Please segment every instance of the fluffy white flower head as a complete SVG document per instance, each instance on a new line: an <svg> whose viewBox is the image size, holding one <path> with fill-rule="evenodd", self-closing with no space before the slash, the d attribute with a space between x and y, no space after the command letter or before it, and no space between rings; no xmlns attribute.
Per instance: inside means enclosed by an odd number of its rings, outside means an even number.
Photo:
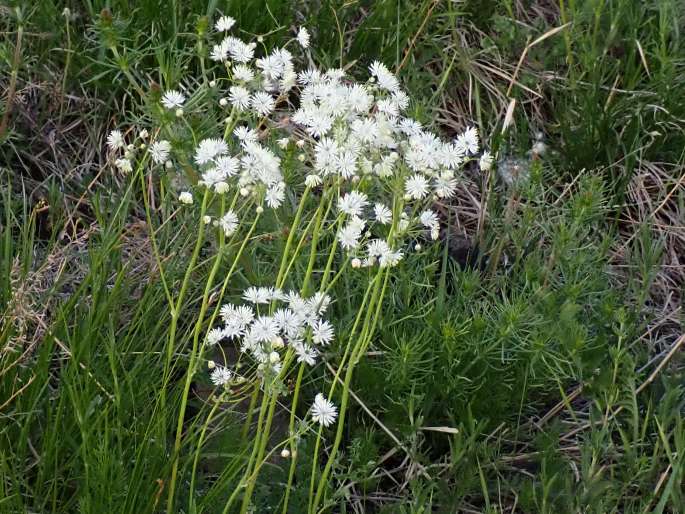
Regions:
<svg viewBox="0 0 685 514"><path fill-rule="evenodd" d="M164 107L170 110L180 108L184 103L186 99L184 95L180 92L176 90L170 90L165 92L162 98L162 103Z"/></svg>
<svg viewBox="0 0 685 514"><path fill-rule="evenodd" d="M325 427L327 427L334 423L337 417L337 407L320 393L318 393L311 408L312 418L314 421Z"/></svg>

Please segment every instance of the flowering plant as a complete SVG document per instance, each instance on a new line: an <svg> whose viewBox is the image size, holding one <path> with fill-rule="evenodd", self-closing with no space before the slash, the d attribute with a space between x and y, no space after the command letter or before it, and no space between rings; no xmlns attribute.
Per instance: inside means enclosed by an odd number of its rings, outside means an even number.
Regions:
<svg viewBox="0 0 685 514"><path fill-rule="evenodd" d="M268 455L279 446L291 459L289 480L282 506L285 514L294 474L298 442L311 427L296 423L296 414L305 368L314 366L324 357L337 360L338 371L327 394L317 393L310 411L311 423L318 424L310 487L309 512L317 513L341 442L352 373L374 337L393 268L400 265L416 237L440 238L440 220L432 204L452 197L459 186L457 173L466 162L479 159L482 168L489 168L493 158L486 152L479 156L478 130L469 127L453 141L443 141L405 113L411 101L395 76L378 60L369 65L369 79L364 83L353 82L342 69L296 68L297 60L288 48L297 43L306 52L311 39L306 28L300 28L295 39L257 58L258 42L245 42L230 33L236 21L225 15L214 26L223 39L212 46L208 59L217 63L215 76L210 76L203 62L203 80L197 85L166 90L154 107L156 122L127 144L121 131L115 130L107 137L115 167L122 173L138 172L147 199L145 171L173 174L185 181L177 201L198 219L197 241L179 292L174 296L165 279L159 249L153 244L172 315L165 372L168 376L178 344L176 330L187 288L202 245L209 232L214 235L217 247L194 328L173 451L167 509L173 511L183 436L183 423L191 383L213 348L236 347L238 358L219 365L210 360L210 379L221 399L240 394L251 395L252 408L261 400L252 451L224 512L242 495L241 513L247 512L259 472ZM223 303L248 243L275 226L287 235L276 277L244 289L241 300ZM330 314L329 306L336 301L336 283L350 273L364 284L351 325L342 327ZM288 439L269 450L272 422L279 399L289 394L291 409ZM326 464L320 472L316 463L324 430L338 423ZM337 383L342 383L339 408L332 403ZM229 265L216 295L215 284L223 265ZM287 392L286 379L296 372L294 390ZM251 416L248 412L247 429L251 429ZM150 206L145 204L151 224Z"/></svg>

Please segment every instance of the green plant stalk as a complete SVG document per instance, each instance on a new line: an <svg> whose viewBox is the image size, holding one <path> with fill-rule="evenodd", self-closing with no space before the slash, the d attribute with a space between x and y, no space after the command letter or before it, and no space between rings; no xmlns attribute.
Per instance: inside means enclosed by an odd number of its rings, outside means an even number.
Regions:
<svg viewBox="0 0 685 514"><path fill-rule="evenodd" d="M66 36L67 44L65 62L64 70L62 80L60 96L60 125L63 115L64 101L64 97L66 93L66 84L68 76L68 71L70 66L72 53L71 44L70 17L69 14L65 16L66 24Z"/></svg>
<svg viewBox="0 0 685 514"><path fill-rule="evenodd" d="M296 469L297 451L295 432L295 427L296 411L299 397L299 393L306 363L302 362L299 367L294 390L289 425L289 432L290 456L291 460L289 470L287 486L286 485L282 514L287 514L287 509L293 480Z"/></svg>
<svg viewBox="0 0 685 514"><path fill-rule="evenodd" d="M191 382L196 370L197 363L201 360L204 347L199 345L199 337L203 324L203 320L209 303L209 299L215 276L218 271L225 246L225 235L220 231L220 246L205 287L201 308L194 328L193 345L181 401L181 406L178 418L176 436L174 448L174 458L167 505L167 511L172 513L174 488L177 477L183 423ZM229 281L247 244L259 218L259 214L257 214L253 223L235 257L222 286L221 293L222 298ZM219 299L210 320L210 327L220 309L221 300ZM231 204L233 210L238 197L237 192ZM224 212L223 197L221 211Z"/></svg>
<svg viewBox="0 0 685 514"><path fill-rule="evenodd" d="M214 279L220 266L225 244L225 235L221 230L219 238L220 241L219 248L205 286L199 315L195 324L193 336L193 344L190 356L189 364L181 400L181 404L177 420L176 434L173 451L172 471L167 502L167 512L173 512L173 508L176 480L177 480L183 424L190 386L195 370L197 354L199 346L199 339L204 317L209 303L209 297L214 283ZM201 219L206 208L206 202L204 199ZM208 198L207 191L204 198ZM201 223L201 227L204 227L204 223ZM198 241L202 238L198 237Z"/></svg>
<svg viewBox="0 0 685 514"><path fill-rule="evenodd" d="M145 160L144 159L138 169L138 172L140 179L147 225L149 228L149 235L152 246L154 256L160 275L160 277L170 310L174 310L174 302L169 289L167 281L165 276L161 258L155 235L155 230L153 229L151 211L145 180L145 176L142 171Z"/></svg>
<svg viewBox="0 0 685 514"><path fill-rule="evenodd" d="M309 187L306 187L301 198L292 224L290 229L281 261L275 285L278 288L282 287L285 276L286 264L287 266L289 252L293 242L296 230L299 224L310 189Z"/></svg>
<svg viewBox="0 0 685 514"><path fill-rule="evenodd" d="M330 399L335 389L335 385L347 359L351 348L351 343L355 335L360 322L366 313L370 312L370 309L365 310L365 307L378 276L377 274L369 283L366 290L360 307L358 311L348 339L348 343L333 381L332 387L329 394ZM318 451L320 444L322 429L321 427L317 434L317 438L315 444L315 450L313 455L312 468L310 479L309 505L308 512L310 512L312 507L312 501L314 497L314 487L318 457ZM360 338L364 335L361 333Z"/></svg>
<svg viewBox="0 0 685 514"><path fill-rule="evenodd" d="M296 410L299 399L300 389L305 367L305 362L300 364L293 394L293 400L289 423L289 445L290 443L291 460L282 513L286 514L293 480L296 469L297 453L297 448L295 442L295 426ZM307 270L302 286L301 293L306 296L315 261L322 222L327 216L332 204L332 200L326 203L328 204L324 215L322 207L325 202L322 202L317 210L316 217L316 225L314 229ZM335 247L332 246L329 258L335 254Z"/></svg>
<svg viewBox="0 0 685 514"><path fill-rule="evenodd" d="M214 403L202 427L196 449L192 467L191 480L189 491L189 504L188 511L192 512L192 501L194 496L196 473L201 450L204 443L206 432L217 409L220 404L220 398L215 398Z"/></svg>
<svg viewBox="0 0 685 514"><path fill-rule="evenodd" d="M371 329L363 330L355 349L352 353L346 372L343 388L337 428L335 439L325 467L320 479L312 509L310 509L310 514L315 512L320 502L331 470L341 442L344 428L344 423L349 397L349 391L354 369L359 360L365 351L372 338L381 310L382 302L387 285L390 272L389 270L381 270L377 276L381 276L385 272L382 288L380 286L381 282L379 281L375 284L373 295L369 305L369 312L373 312L375 307Z"/></svg>
<svg viewBox="0 0 685 514"><path fill-rule="evenodd" d="M252 464L257 448L256 443L253 447L252 454L248 462L248 470L237 486L235 487L224 508L221 514L227 514L228 510L235 500L243 487L244 482L248 479L250 474L249 471L251 468ZM257 433L260 430L264 419L266 395L264 395L262 399L262 404L260 408L257 424Z"/></svg>
<svg viewBox="0 0 685 514"><path fill-rule="evenodd" d="M125 62L121 57L115 45L109 47L116 59L120 69L129 81L133 88L134 88L141 98L141 100L145 98L145 94L135 78L130 71L127 64Z"/></svg>
<svg viewBox="0 0 685 514"><path fill-rule="evenodd" d="M161 394L161 406L163 412L166 406L166 386L168 382L178 323L181 307L188 287L190 276L197 260L204 237L204 224L201 223L199 229L197 240L183 279L180 291L176 303L171 312L171 321L163 378L163 384ZM206 211L209 195L209 191L205 190L201 206L200 219L204 217Z"/></svg>
<svg viewBox="0 0 685 514"><path fill-rule="evenodd" d="M249 505L258 474L256 473L252 476L253 464L257 472L257 464L262 456L266 447L266 442L269 437L270 428L277 398L277 393L270 394L265 389L261 404L256 435L253 445L253 450L250 457L245 474L240 484L247 482L242 504L241 508L241 512L246 512ZM282 286L286 277L286 268L291 247L295 237L295 233L299 224L310 188L306 187L301 198L292 224L290 229L281 261L275 285L278 289ZM269 407L269 414L263 431L262 429L263 415L268 403ZM260 388L256 388L255 394L258 394Z"/></svg>
<svg viewBox="0 0 685 514"><path fill-rule="evenodd" d="M259 440L259 447L255 461L255 467L254 471L247 481L246 491L243 497L243 502L241 508L241 514L247 514L253 492L258 478L258 472L261 467L261 463L265 453L266 447L268 443L272 423L278 396L277 391L270 394L265 393L264 398L268 400L269 408L263 432Z"/></svg>

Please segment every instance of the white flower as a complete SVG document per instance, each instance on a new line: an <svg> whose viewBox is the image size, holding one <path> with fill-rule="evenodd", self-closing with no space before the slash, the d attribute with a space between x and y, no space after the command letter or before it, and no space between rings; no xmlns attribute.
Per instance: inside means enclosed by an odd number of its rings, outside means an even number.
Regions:
<svg viewBox="0 0 685 514"><path fill-rule="evenodd" d="M268 288L256 287L252 286L246 289L243 294L243 298L247 301L256 304L266 304L270 302L270 298L271 294Z"/></svg>
<svg viewBox="0 0 685 514"><path fill-rule="evenodd" d="M253 59L256 43L251 43L247 44L237 38L228 36L224 41L228 50L233 60L239 63L246 63Z"/></svg>
<svg viewBox="0 0 685 514"><path fill-rule="evenodd" d="M250 82L254 77L254 73L252 69L248 66L244 64L238 64L233 67L233 75L236 80L246 82Z"/></svg>
<svg viewBox="0 0 685 514"><path fill-rule="evenodd" d="M225 178L230 177L236 174L239 166L239 161L235 157L223 155L216 158L214 162L215 162L216 168L221 174Z"/></svg>
<svg viewBox="0 0 685 514"><path fill-rule="evenodd" d="M426 178L418 174L416 174L407 179L405 186L405 192L410 198L415 200L419 200L426 196L428 192L428 182Z"/></svg>
<svg viewBox="0 0 685 514"><path fill-rule="evenodd" d="M377 258L391 251L386 241L379 239L374 239L368 243L367 247L367 251L370 258Z"/></svg>
<svg viewBox="0 0 685 514"><path fill-rule="evenodd" d="M229 210L224 216L219 219L219 225L222 229L226 237L230 236L234 233L237 228L239 223L239 219L237 215L233 211Z"/></svg>
<svg viewBox="0 0 685 514"><path fill-rule="evenodd" d="M295 341L292 346L296 353L298 362L303 362L310 366L314 366L316 362L316 359L319 354L317 350L311 346L310 346L299 341Z"/></svg>
<svg viewBox="0 0 685 514"><path fill-rule="evenodd" d="M170 90L165 92L162 98L162 104L168 109L173 109L180 108L184 103L186 99L183 94L176 90Z"/></svg>
<svg viewBox="0 0 685 514"><path fill-rule="evenodd" d="M436 213L431 210L425 210L420 215L420 221L424 227L429 228L439 225L439 221Z"/></svg>
<svg viewBox="0 0 685 514"><path fill-rule="evenodd" d="M389 224L392 220L392 213L388 207L381 203L376 203L374 206L374 212L376 221L382 224Z"/></svg>
<svg viewBox="0 0 685 514"><path fill-rule="evenodd" d="M384 64L375 60L369 68L370 72L377 80L380 87L390 92L396 92L399 88L399 83L397 79L388 69Z"/></svg>
<svg viewBox="0 0 685 514"><path fill-rule="evenodd" d="M123 173L130 173L132 170L132 165L130 160L126 158L120 158L115 161L115 166Z"/></svg>
<svg viewBox="0 0 685 514"><path fill-rule="evenodd" d="M250 329L251 337L257 341L268 342L274 339L278 335L279 329L278 325L273 317L269 316L260 316L255 320Z"/></svg>
<svg viewBox="0 0 685 514"><path fill-rule="evenodd" d="M232 377L232 372L228 369L222 366L217 366L212 372L210 376L212 383L216 386L223 386L229 383Z"/></svg>
<svg viewBox="0 0 685 514"><path fill-rule="evenodd" d="M327 427L334 423L337 417L337 408L320 393L318 393L311 408L312 415L312 419L325 427Z"/></svg>
<svg viewBox="0 0 685 514"><path fill-rule="evenodd" d="M352 110L358 113L365 113L369 111L373 102L373 97L365 86L360 84L355 84L347 88L347 99Z"/></svg>
<svg viewBox="0 0 685 514"><path fill-rule="evenodd" d="M484 151L481 156L479 162L480 169L483 171L489 171L492 167L494 160L492 154L488 151Z"/></svg>
<svg viewBox="0 0 685 514"><path fill-rule="evenodd" d="M398 250L396 251L389 251L382 255L379 259L379 265L381 268L388 267L393 267L397 265L403 257L402 251Z"/></svg>
<svg viewBox="0 0 685 514"><path fill-rule="evenodd" d="M227 324L222 330L222 337L229 339L235 339L244 335L244 327L234 323L235 324Z"/></svg>
<svg viewBox="0 0 685 514"><path fill-rule="evenodd" d="M256 131L245 126L240 125L234 129L233 133L237 139L241 141L244 146L250 143L256 143L258 136Z"/></svg>
<svg viewBox="0 0 685 514"><path fill-rule="evenodd" d="M110 132L107 138L107 144L110 150L116 150L124 147L125 143L122 134L120 130L115 129Z"/></svg>
<svg viewBox="0 0 685 514"><path fill-rule="evenodd" d="M273 97L268 93L263 91L258 91L251 96L250 101L250 105L255 112L262 116L266 116L270 114L275 108L275 101Z"/></svg>
<svg viewBox="0 0 685 514"><path fill-rule="evenodd" d="M221 307L220 313L227 326L229 325L238 327L242 330L254 320L254 312L249 306L245 305L235 306L231 304L227 304Z"/></svg>
<svg viewBox="0 0 685 514"><path fill-rule="evenodd" d="M300 27L300 28L297 35L297 40L301 47L304 49L308 48L310 43L310 35L306 28L304 27Z"/></svg>
<svg viewBox="0 0 685 514"><path fill-rule="evenodd" d="M314 174L310 174L306 176L305 180L305 184L306 186L311 188L316 187L323 183L323 179L318 175Z"/></svg>
<svg viewBox="0 0 685 514"><path fill-rule="evenodd" d="M216 32L227 32L232 28L236 21L235 19L229 16L221 16L215 25Z"/></svg>
<svg viewBox="0 0 685 514"><path fill-rule="evenodd" d="M339 173L344 179L348 179L354 176L356 171L357 156L354 152L350 151L344 151L335 156L335 165Z"/></svg>
<svg viewBox="0 0 685 514"><path fill-rule="evenodd" d="M367 195L358 191L353 191L338 199L338 207L340 211L352 216L361 216L365 207L367 204Z"/></svg>
<svg viewBox="0 0 685 514"><path fill-rule="evenodd" d="M217 156L228 152L228 146L224 140L215 138L209 138L201 141L196 150L195 157L196 163L200 165L208 163Z"/></svg>
<svg viewBox="0 0 685 514"><path fill-rule="evenodd" d="M191 193L187 191L186 191L179 193L179 200L181 203L189 205L193 203L193 198Z"/></svg>
<svg viewBox="0 0 685 514"><path fill-rule="evenodd" d="M396 105L399 110L403 110L407 108L409 104L409 97L404 91L398 90L393 92L392 97L392 102Z"/></svg>
<svg viewBox="0 0 685 514"><path fill-rule="evenodd" d="M169 141L164 140L160 140L155 142L150 145L149 150L152 159L155 163L160 164L164 163L168 158L171 149L171 145Z"/></svg>
<svg viewBox="0 0 685 514"><path fill-rule="evenodd" d="M449 174L443 174L435 179L434 188L436 195L440 198L449 198L453 197L456 191L457 181Z"/></svg>
<svg viewBox="0 0 685 514"><path fill-rule="evenodd" d="M215 329L210 330L207 335L207 343L210 345L214 345L218 343L224 336L223 330L218 328L213 328Z"/></svg>
<svg viewBox="0 0 685 514"><path fill-rule="evenodd" d="M210 59L214 61L226 61L228 57L229 48L225 39L221 44L213 45L212 50L210 53Z"/></svg>
<svg viewBox="0 0 685 514"><path fill-rule="evenodd" d="M478 152L479 141L478 130L474 127L469 127L465 132L457 137L457 145L461 146L465 151L467 153L474 154Z"/></svg>
<svg viewBox="0 0 685 514"><path fill-rule="evenodd" d="M334 331L332 325L328 321L322 320L316 320L312 326L312 339L315 344L327 345L331 343L334 337Z"/></svg>
<svg viewBox="0 0 685 514"><path fill-rule="evenodd" d="M281 205L285 198L285 185L282 181L273 186L268 189L265 198L268 206L276 210Z"/></svg>
<svg viewBox="0 0 685 514"><path fill-rule="evenodd" d="M337 237L340 242L343 249L348 250L354 249L358 247L361 234L360 230L355 225L349 224L339 230Z"/></svg>
<svg viewBox="0 0 685 514"><path fill-rule="evenodd" d="M250 104L250 92L245 88L241 86L233 86L229 88L229 96L228 98L230 102L236 109L240 110L244 110L248 108Z"/></svg>
<svg viewBox="0 0 685 514"><path fill-rule="evenodd" d="M377 102L376 106L379 112L384 113L390 117L397 117L399 114L399 109L396 103L389 99L382 99Z"/></svg>

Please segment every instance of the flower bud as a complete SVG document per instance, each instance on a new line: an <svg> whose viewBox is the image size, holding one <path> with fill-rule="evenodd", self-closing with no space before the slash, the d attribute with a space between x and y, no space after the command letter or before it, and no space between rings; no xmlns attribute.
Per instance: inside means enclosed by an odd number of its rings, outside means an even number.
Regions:
<svg viewBox="0 0 685 514"><path fill-rule="evenodd" d="M290 456L290 451L286 448L284 448L281 452L281 457L284 458L289 458Z"/></svg>
<svg viewBox="0 0 685 514"><path fill-rule="evenodd" d="M176 117L183 117L184 113L183 109L181 108L177 108L175 112Z"/></svg>
<svg viewBox="0 0 685 514"><path fill-rule="evenodd" d="M207 364L208 369L214 369L216 366L215 362L213 360L209 360Z"/></svg>

